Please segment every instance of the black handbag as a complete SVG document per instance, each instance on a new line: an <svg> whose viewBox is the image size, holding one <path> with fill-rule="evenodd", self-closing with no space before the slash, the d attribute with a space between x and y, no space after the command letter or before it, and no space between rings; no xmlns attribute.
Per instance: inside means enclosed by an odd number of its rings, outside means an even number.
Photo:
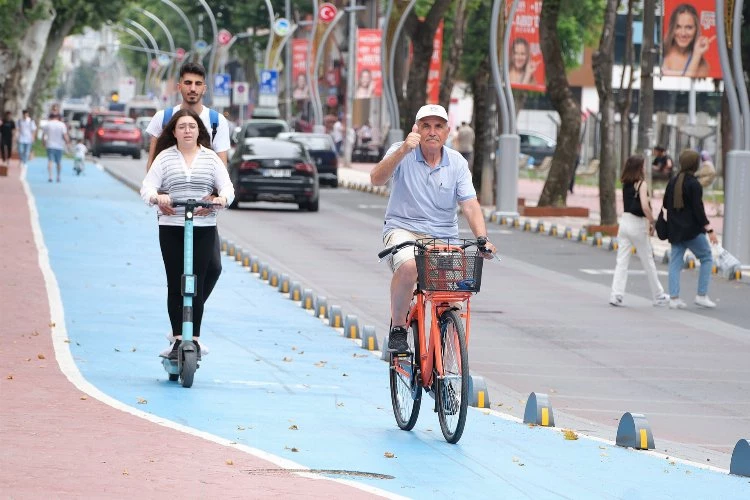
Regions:
<svg viewBox="0 0 750 500"><path fill-rule="evenodd" d="M655 225L655 229L657 236L660 240L668 240L668 225L667 220L664 214L665 212L664 207L662 207L656 220Z"/></svg>

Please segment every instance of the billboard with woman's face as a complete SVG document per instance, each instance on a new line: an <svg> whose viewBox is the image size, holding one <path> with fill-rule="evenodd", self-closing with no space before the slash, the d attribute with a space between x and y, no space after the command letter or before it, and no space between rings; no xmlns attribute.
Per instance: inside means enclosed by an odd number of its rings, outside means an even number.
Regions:
<svg viewBox="0 0 750 500"><path fill-rule="evenodd" d="M375 97L380 97L382 93L381 48L381 30L377 29L358 29L357 52L357 65L355 99L369 99Z"/></svg>
<svg viewBox="0 0 750 500"><path fill-rule="evenodd" d="M510 33L510 41L507 53L509 65L509 78L512 88L542 92L546 92L545 79L545 70L539 40L539 18L542 7L542 0L527 0L518 2Z"/></svg>
<svg viewBox="0 0 750 500"><path fill-rule="evenodd" d="M663 37L663 53L661 69L662 76L681 76L695 78L722 78L716 39L716 17L714 0L664 0Z"/></svg>

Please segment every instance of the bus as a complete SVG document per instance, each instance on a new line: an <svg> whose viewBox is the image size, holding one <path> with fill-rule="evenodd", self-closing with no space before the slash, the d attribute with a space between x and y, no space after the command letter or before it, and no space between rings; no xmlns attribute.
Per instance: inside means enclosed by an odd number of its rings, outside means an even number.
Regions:
<svg viewBox="0 0 750 500"><path fill-rule="evenodd" d="M151 117L155 115L157 111L161 109L162 107L159 100L153 97L139 95L136 96L125 104L125 115L135 120L139 117Z"/></svg>

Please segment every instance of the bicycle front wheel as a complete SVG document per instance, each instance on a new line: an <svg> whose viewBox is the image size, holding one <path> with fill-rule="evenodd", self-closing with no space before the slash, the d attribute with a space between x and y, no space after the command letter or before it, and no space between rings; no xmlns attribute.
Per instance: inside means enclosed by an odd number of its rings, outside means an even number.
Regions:
<svg viewBox="0 0 750 500"><path fill-rule="evenodd" d="M443 313L440 318L441 350L442 362L444 373L442 378L437 377L436 394L439 421L444 438L451 444L457 443L461 438L464 428L467 414L469 391L469 370L468 355L464 325L457 311L450 310Z"/></svg>
<svg viewBox="0 0 750 500"><path fill-rule="evenodd" d="M395 418L400 429L410 431L416 423L421 405L422 388L420 384L418 367L419 360L418 324L415 320L409 328L408 341L412 355L405 357L390 356L389 376L392 405Z"/></svg>

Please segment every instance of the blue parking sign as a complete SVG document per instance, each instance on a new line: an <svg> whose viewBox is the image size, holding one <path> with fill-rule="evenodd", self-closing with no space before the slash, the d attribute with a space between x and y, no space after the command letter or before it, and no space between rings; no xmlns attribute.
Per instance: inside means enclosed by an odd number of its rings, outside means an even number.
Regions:
<svg viewBox="0 0 750 500"><path fill-rule="evenodd" d="M260 78L260 84L259 93L265 95L278 95L278 72L275 70L265 70L265 69L261 71Z"/></svg>
<svg viewBox="0 0 750 500"><path fill-rule="evenodd" d="M213 95L216 96L229 97L231 93L231 79L229 74L223 73L218 73L214 75L214 90Z"/></svg>

